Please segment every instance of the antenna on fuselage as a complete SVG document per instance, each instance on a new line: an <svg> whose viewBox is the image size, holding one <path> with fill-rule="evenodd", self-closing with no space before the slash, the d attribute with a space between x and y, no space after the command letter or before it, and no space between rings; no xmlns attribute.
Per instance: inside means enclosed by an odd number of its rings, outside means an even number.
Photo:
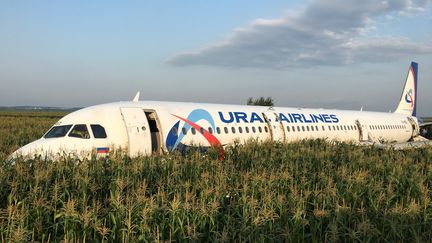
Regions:
<svg viewBox="0 0 432 243"><path fill-rule="evenodd" d="M363 111L363 106L361 106L360 111Z"/></svg>
<svg viewBox="0 0 432 243"><path fill-rule="evenodd" d="M133 99L133 102L139 102L140 92L138 91Z"/></svg>

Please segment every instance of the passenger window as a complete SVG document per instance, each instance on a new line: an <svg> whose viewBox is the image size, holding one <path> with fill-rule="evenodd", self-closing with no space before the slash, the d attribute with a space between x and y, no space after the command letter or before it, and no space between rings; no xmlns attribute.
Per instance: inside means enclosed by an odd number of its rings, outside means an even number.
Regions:
<svg viewBox="0 0 432 243"><path fill-rule="evenodd" d="M287 131L290 132L290 128L291 127L287 126Z"/></svg>
<svg viewBox="0 0 432 243"><path fill-rule="evenodd" d="M330 124L328 127L329 132L330 131L332 130Z"/></svg>
<svg viewBox="0 0 432 243"><path fill-rule="evenodd" d="M268 132L268 128L266 127L264 127L265 132L267 133Z"/></svg>
<svg viewBox="0 0 432 243"><path fill-rule="evenodd" d="M224 130L225 134L228 134L228 128L226 127L224 127Z"/></svg>
<svg viewBox="0 0 432 243"><path fill-rule="evenodd" d="M184 126L182 129L182 132L185 136L187 134L187 130Z"/></svg>
<svg viewBox="0 0 432 243"><path fill-rule="evenodd" d="M210 126L208 129L208 130L210 134L213 134L213 130Z"/></svg>
<svg viewBox="0 0 432 243"><path fill-rule="evenodd" d="M319 128L317 124L315 127L317 132L318 130L319 132Z"/></svg>
<svg viewBox="0 0 432 243"><path fill-rule="evenodd" d="M322 131L325 131L325 127L326 126L322 125Z"/></svg>
<svg viewBox="0 0 432 243"><path fill-rule="evenodd" d="M200 129L200 133L203 134L204 134L204 128L202 126Z"/></svg>
<svg viewBox="0 0 432 243"><path fill-rule="evenodd" d="M172 132L173 135L176 136L178 135L178 131L177 127L173 127Z"/></svg>
<svg viewBox="0 0 432 243"><path fill-rule="evenodd" d="M246 134L247 133L249 133L249 127L245 127Z"/></svg>
<svg viewBox="0 0 432 243"><path fill-rule="evenodd" d="M291 127L293 132L297 131L295 130L295 126L293 126Z"/></svg>
<svg viewBox="0 0 432 243"><path fill-rule="evenodd" d="M255 133L256 131L255 127L252 127L252 132Z"/></svg>
<svg viewBox="0 0 432 243"><path fill-rule="evenodd" d="M216 130L217 134L220 134L221 132L220 128L218 127L216 127Z"/></svg>
<svg viewBox="0 0 432 243"><path fill-rule="evenodd" d="M303 126L301 126L302 131L304 132L305 131L305 127Z"/></svg>
<svg viewBox="0 0 432 243"><path fill-rule="evenodd" d="M306 126L307 131L311 131L309 129L309 126Z"/></svg>
<svg viewBox="0 0 432 243"><path fill-rule="evenodd" d="M236 132L235 127L232 127L231 130L234 135Z"/></svg>
<svg viewBox="0 0 432 243"><path fill-rule="evenodd" d="M297 131L300 132L300 126L297 126Z"/></svg>
<svg viewBox="0 0 432 243"><path fill-rule="evenodd" d="M191 131L194 136L196 133L196 132L195 128L191 128Z"/></svg>
<svg viewBox="0 0 432 243"><path fill-rule="evenodd" d="M242 133L242 127L238 127L239 133Z"/></svg>
<svg viewBox="0 0 432 243"><path fill-rule="evenodd" d="M259 125L258 129L259 133L262 133L262 129Z"/></svg>
<svg viewBox="0 0 432 243"><path fill-rule="evenodd" d="M69 134L69 137L72 137L85 139L89 139L90 137L87 127L85 124L78 124L80 125L75 125Z"/></svg>

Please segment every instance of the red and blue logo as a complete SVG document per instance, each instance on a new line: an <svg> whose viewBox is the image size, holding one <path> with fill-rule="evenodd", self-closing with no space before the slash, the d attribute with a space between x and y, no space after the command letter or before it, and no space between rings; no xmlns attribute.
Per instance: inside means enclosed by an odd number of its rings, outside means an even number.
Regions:
<svg viewBox="0 0 432 243"><path fill-rule="evenodd" d="M405 96L405 100L406 102L411 104L411 106L412 108L414 104L413 100L414 102L413 95L413 90L411 89L410 88L408 92L407 92Z"/></svg>
<svg viewBox="0 0 432 243"><path fill-rule="evenodd" d="M172 150L178 149L184 151L188 146L182 143L181 143L187 133L193 128L207 140L210 146L217 147L221 149L221 153L223 154L222 145L218 139L207 129L197 124L198 121L204 120L208 122L213 131L215 131L215 124L213 118L209 112L203 109L195 109L185 118L172 114L170 114L179 119L173 126L170 130L166 140L166 146L169 151L174 151ZM184 125L180 128L181 123Z"/></svg>

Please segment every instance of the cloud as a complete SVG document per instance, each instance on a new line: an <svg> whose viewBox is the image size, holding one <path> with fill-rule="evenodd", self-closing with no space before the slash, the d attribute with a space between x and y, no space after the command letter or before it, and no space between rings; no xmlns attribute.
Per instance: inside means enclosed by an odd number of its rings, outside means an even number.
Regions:
<svg viewBox="0 0 432 243"><path fill-rule="evenodd" d="M404 14L419 11L432 2L431 0L390 0L386 1L366 0L361 1L353 0L316 0L300 11L292 12L279 19L260 19L256 20L248 26L235 30L233 34L220 42L206 46L193 52L181 53L169 58L167 62L176 66L204 65L219 66L236 68L243 67L263 67L281 69L295 67L335 65L342 65L350 63L375 62L382 62L419 54L432 53L432 43L418 43L403 37L393 37L373 38L367 37L368 30L372 28L373 18L393 14Z"/></svg>

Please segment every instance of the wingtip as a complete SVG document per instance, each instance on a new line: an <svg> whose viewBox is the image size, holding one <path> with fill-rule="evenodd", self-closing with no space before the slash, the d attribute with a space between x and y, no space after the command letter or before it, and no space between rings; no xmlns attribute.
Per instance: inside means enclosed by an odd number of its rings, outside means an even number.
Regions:
<svg viewBox="0 0 432 243"><path fill-rule="evenodd" d="M139 102L140 92L141 91L138 91L133 99L133 102Z"/></svg>

